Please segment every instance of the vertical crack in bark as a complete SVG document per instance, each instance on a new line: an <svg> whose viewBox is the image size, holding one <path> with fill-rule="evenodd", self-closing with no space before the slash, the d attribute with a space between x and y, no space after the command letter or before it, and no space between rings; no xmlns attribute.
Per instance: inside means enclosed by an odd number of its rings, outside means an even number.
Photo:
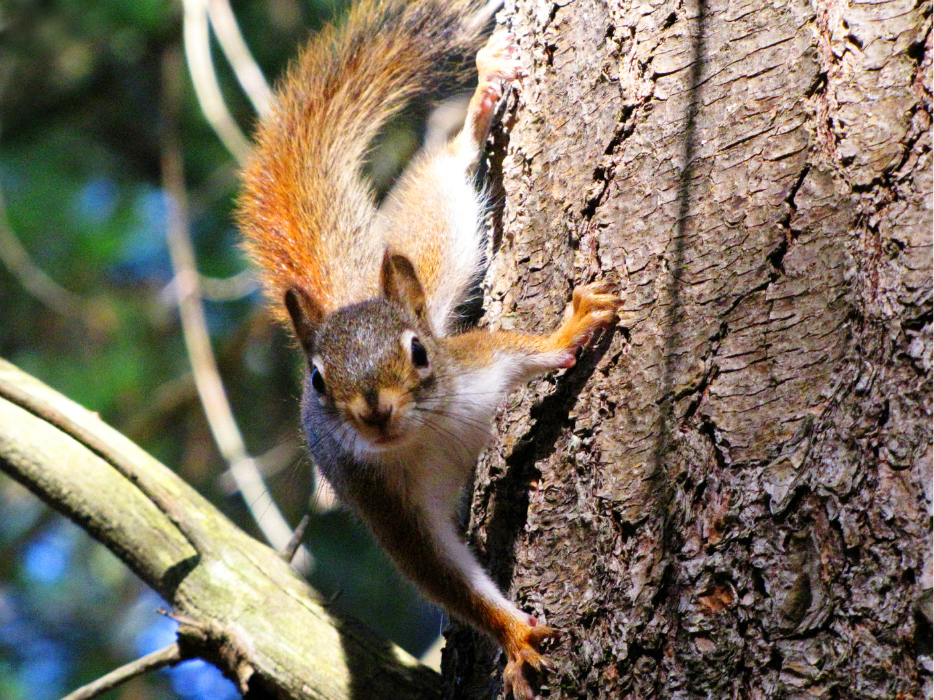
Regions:
<svg viewBox="0 0 934 700"><path fill-rule="evenodd" d="M582 212L584 220L592 220L599 206L606 198L609 187L614 180L616 163L613 158L620 146L633 132L635 128L635 122L633 118L637 105L631 104L625 104L621 111L614 134L606 148L601 163L593 170L593 180L594 184L590 189L596 191L588 197Z"/></svg>
<svg viewBox="0 0 934 700"><path fill-rule="evenodd" d="M592 375L598 363L609 347L614 333L606 332L599 340L598 344L584 355L576 366L559 379L554 391L531 409L532 424L505 461L507 471L496 483L496 501L487 528L486 553L492 563L491 570L497 583L507 590L511 581L515 562L515 544L528 520L529 488L532 481L540 476L535 463L553 453L563 433L574 422L568 416L578 397Z"/></svg>
<svg viewBox="0 0 934 700"><path fill-rule="evenodd" d="M778 274L785 275L783 260L788 250L802 232L793 225L797 207L795 198L811 169L811 165L806 165L797 177L784 201L788 205L789 211L778 221L786 233L785 238L767 257L770 264Z"/></svg>

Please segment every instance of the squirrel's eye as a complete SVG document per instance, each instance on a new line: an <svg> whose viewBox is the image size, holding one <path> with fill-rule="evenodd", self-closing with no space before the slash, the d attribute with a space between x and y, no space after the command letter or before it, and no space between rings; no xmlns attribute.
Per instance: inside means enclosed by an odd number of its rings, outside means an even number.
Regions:
<svg viewBox="0 0 934 700"><path fill-rule="evenodd" d="M426 350L417 337L413 337L411 341L411 356L413 364L418 368L423 368L428 367L429 363L427 352Z"/></svg>
<svg viewBox="0 0 934 700"><path fill-rule="evenodd" d="M320 372L317 368L313 368L311 374L311 382L312 386L317 393L322 394L326 394L326 384Z"/></svg>

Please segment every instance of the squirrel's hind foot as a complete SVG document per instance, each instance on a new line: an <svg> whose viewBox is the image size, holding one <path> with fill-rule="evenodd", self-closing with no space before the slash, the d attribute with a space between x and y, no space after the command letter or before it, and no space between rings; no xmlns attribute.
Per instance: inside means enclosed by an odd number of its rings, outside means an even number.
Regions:
<svg viewBox="0 0 934 700"><path fill-rule="evenodd" d="M507 643L506 650L508 659L504 673L504 688L507 694L511 693L514 700L534 700L535 695L527 677L528 666L539 672L546 670L554 670L554 665L549 659L541 654L540 649L541 645L545 640L558 637L561 633L553 628L543 625L531 625L526 627Z"/></svg>
<svg viewBox="0 0 934 700"><path fill-rule="evenodd" d="M498 82L510 83L528 75L521 61L516 58L519 48L513 33L504 31L500 31L492 35L483 48L478 52L476 60L480 84Z"/></svg>

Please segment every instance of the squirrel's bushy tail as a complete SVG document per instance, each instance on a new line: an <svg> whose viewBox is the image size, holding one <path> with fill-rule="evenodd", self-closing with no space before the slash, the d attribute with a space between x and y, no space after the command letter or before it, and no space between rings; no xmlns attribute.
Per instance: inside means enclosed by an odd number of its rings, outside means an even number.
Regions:
<svg viewBox="0 0 934 700"><path fill-rule="evenodd" d="M359 0L342 26L328 28L316 35L289 71L278 92L275 110L258 128L255 152L243 175L244 189L239 202L238 218L248 252L260 267L267 292L273 297L276 313L284 318L281 301L286 290L299 285L327 311L373 295L384 244L375 228L375 208L368 187L359 174L369 147L381 127L415 95L431 91L469 67L482 39L484 24L474 19L486 4L483 0Z"/></svg>

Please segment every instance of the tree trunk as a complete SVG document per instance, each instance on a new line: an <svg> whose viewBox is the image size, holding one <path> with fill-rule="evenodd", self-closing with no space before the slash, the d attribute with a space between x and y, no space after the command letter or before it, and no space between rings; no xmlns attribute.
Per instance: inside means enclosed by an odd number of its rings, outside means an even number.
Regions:
<svg viewBox="0 0 934 700"><path fill-rule="evenodd" d="M500 155L491 168L505 186L486 307L496 327L543 330L554 326L573 286L601 278L614 282L625 302L619 325L563 376L545 378L515 397L500 421L499 440L477 470L471 525L473 541L519 604L565 632L549 653L558 668L545 679L548 698L918 698L931 696L931 321L931 1L893 0L871 3L690 0L686 3L516 0L511 23L530 73L498 139ZM498 652L460 627L445 658L445 676L456 698L492 698L499 692Z"/></svg>
<svg viewBox="0 0 934 700"><path fill-rule="evenodd" d="M518 604L565 633L548 651L557 669L543 680L550 700L562 698L930 698L932 665L931 476L931 0L847 4L705 2L608 7L598 0L514 1L507 10L531 74L498 136L492 171L506 195L498 212L487 308L494 327L546 330L554 326L573 285L600 278L614 282L625 302L619 325L562 376L545 378L517 395L500 420L499 439L478 468L471 522L472 539ZM0 469L13 475L102 540L184 615L188 652L213 659L251 693L292 697L435 697L436 677L328 612L273 553L245 537L173 476L89 415L0 363ZM499 657L491 645L459 627L445 656L445 676L455 698L480 700L500 693Z"/></svg>

